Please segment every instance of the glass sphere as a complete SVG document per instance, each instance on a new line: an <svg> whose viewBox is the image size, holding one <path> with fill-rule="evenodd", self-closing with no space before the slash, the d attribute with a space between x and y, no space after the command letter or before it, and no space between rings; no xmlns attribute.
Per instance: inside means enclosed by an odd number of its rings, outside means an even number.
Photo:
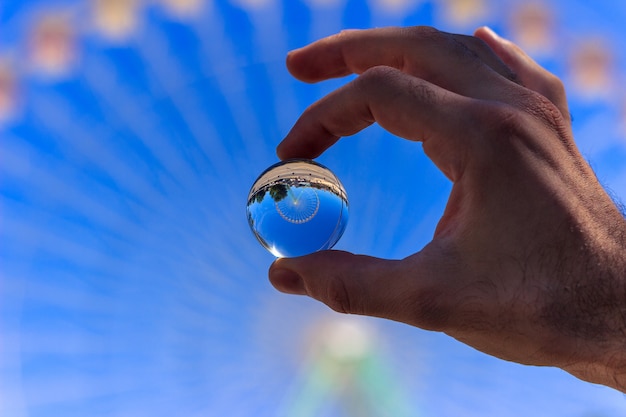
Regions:
<svg viewBox="0 0 626 417"><path fill-rule="evenodd" d="M292 159L275 164L263 172L254 183L248 196L247 205L247 218L252 231L262 245L276 257L292 257L305 255L313 252L332 248L342 236L348 222L348 202L345 189L338 179L329 169L318 163L307 159Z"/></svg>

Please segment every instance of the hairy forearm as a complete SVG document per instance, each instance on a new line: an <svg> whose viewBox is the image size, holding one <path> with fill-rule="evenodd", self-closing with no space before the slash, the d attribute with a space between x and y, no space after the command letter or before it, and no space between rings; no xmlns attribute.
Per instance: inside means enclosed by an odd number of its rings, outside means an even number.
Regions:
<svg viewBox="0 0 626 417"><path fill-rule="evenodd" d="M600 241L592 242L581 250L581 259L579 271L575 275L580 278L574 281L572 287L566 287L563 292L564 296L559 302L577 306L577 308L554 308L553 311L569 312L569 316L556 314L553 318L558 318L561 322L560 331L576 338L580 347L579 351L588 352L588 356L579 361L563 366L565 370L584 380L609 386L626 393L626 221L621 213L612 216L613 222L605 218L604 235L600 235ZM601 228L595 228L596 232Z"/></svg>

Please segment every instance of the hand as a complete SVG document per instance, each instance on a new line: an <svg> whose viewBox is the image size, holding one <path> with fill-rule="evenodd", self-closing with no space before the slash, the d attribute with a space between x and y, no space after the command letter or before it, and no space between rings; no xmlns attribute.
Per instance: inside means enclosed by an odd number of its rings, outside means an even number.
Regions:
<svg viewBox="0 0 626 417"><path fill-rule="evenodd" d="M359 77L310 106L277 149L280 159L317 156L343 136L354 134L375 122L393 134L422 143L425 153L453 183L449 200L430 244L404 260L386 260L336 251L325 251L302 257L278 259L270 268L270 281L280 291L311 296L340 312L377 316L443 332L486 353L525 364L557 366L583 379L626 391L626 221L575 147L563 84L523 53L519 48L483 27L472 36L454 35L423 27L345 31L292 52L286 62L293 76L310 83L355 72Z"/></svg>

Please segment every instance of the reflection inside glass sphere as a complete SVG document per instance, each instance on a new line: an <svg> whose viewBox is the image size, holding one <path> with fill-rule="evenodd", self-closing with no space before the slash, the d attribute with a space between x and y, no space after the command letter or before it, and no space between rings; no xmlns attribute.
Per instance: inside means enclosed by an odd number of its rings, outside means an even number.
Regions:
<svg viewBox="0 0 626 417"><path fill-rule="evenodd" d="M263 172L252 186L247 201L247 218L253 233L264 247L277 257L292 257L332 248L344 232L348 219L348 201L344 187L333 173L321 164L307 159L292 159L275 164Z"/></svg>

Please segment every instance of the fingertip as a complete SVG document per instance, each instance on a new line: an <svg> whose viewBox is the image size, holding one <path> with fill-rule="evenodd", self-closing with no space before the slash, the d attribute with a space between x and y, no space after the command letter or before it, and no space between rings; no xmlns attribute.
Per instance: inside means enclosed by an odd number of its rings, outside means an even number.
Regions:
<svg viewBox="0 0 626 417"><path fill-rule="evenodd" d="M291 75L300 81L308 83L314 83L323 79L323 76L318 73L314 60L314 56L311 56L311 53L307 53L307 49L311 47L304 47L295 49L288 52L286 59L286 65L287 69Z"/></svg>
<svg viewBox="0 0 626 417"><path fill-rule="evenodd" d="M282 160L288 159L288 157L285 151L285 148L284 141L282 141L277 145L276 150L276 154L279 159Z"/></svg>
<svg viewBox="0 0 626 417"><path fill-rule="evenodd" d="M491 28L487 26L484 26L477 28L473 35L483 41L502 58L502 52L507 49L507 40L503 38L498 34Z"/></svg>
<svg viewBox="0 0 626 417"><path fill-rule="evenodd" d="M286 58L285 63L288 70L292 75L295 75L294 72L298 67L297 68L298 62L298 55L300 55L300 51L304 48L298 48L292 50L288 52Z"/></svg>
<svg viewBox="0 0 626 417"><path fill-rule="evenodd" d="M493 29L488 26L481 26L475 30L474 35L475 36L485 40L484 38L486 37L490 38L494 40L500 40L501 38Z"/></svg>
<svg viewBox="0 0 626 417"><path fill-rule="evenodd" d="M483 26L475 30L474 36L484 41L503 62L511 69L515 72L520 71L520 65L523 65L526 58L526 54L508 39L502 37L489 27L487 26Z"/></svg>
<svg viewBox="0 0 626 417"><path fill-rule="evenodd" d="M346 36L344 33L337 35L322 39L313 43L291 51L287 53L286 62L286 66L291 75L303 82L310 83L314 83L333 78L342 77L353 73L346 65L342 51L341 46L337 44L337 37Z"/></svg>
<svg viewBox="0 0 626 417"><path fill-rule="evenodd" d="M327 272L337 269L344 264L351 261L355 255L348 252L333 250L325 250L298 257L282 258L276 259L269 268L268 275L271 284L278 290L282 292L291 294L308 295L307 288L305 284L305 280L314 281L311 285L318 284L322 281L321 273L325 278L329 278Z"/></svg>
<svg viewBox="0 0 626 417"><path fill-rule="evenodd" d="M307 294L303 279L297 272L291 269L281 266L280 259L272 264L269 270L268 275L271 284L279 291L285 293L299 295L305 295Z"/></svg>
<svg viewBox="0 0 626 417"><path fill-rule="evenodd" d="M331 134L327 129L323 128L318 117L304 117L302 116L296 122L290 131L276 147L276 154L280 160L284 160L294 158L314 159L321 155L324 151L338 141L339 137Z"/></svg>
<svg viewBox="0 0 626 417"><path fill-rule="evenodd" d="M313 159L320 155L321 152L314 147L306 140L298 140L287 137L282 142L277 145L276 152L277 157L282 161L289 159L296 158Z"/></svg>

